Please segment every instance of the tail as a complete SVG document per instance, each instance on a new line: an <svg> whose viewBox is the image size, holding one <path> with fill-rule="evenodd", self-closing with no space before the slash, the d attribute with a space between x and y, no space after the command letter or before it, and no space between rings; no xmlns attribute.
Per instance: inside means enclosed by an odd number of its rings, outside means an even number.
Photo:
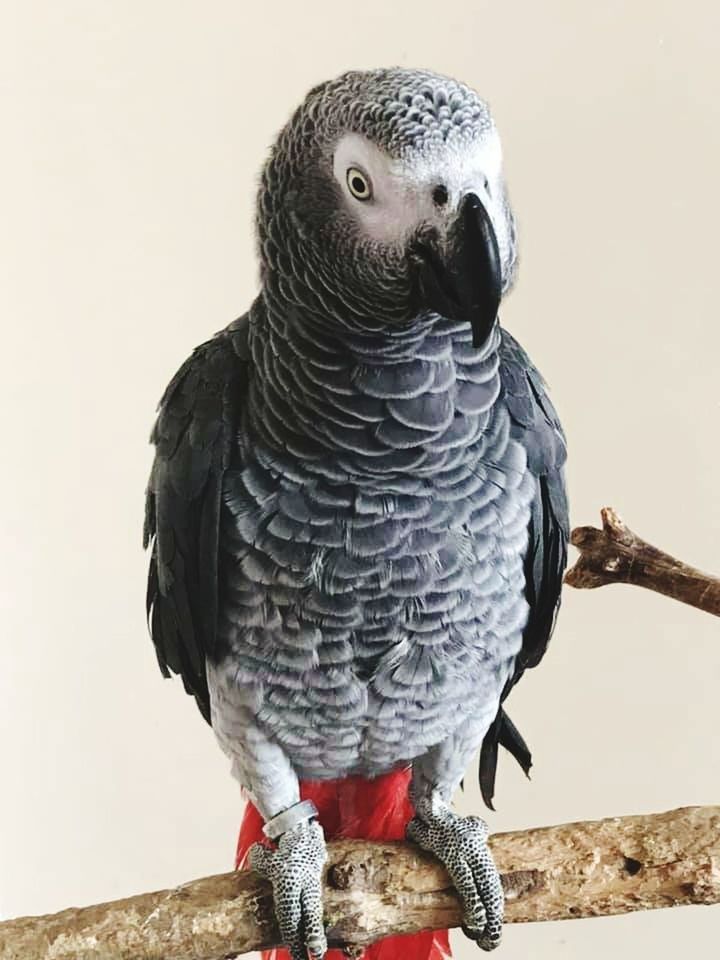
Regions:
<svg viewBox="0 0 720 960"><path fill-rule="evenodd" d="M371 779L355 777L332 781L309 781L300 783L300 798L313 800L319 812L319 819L328 840L344 838L383 841L404 839L406 826L414 813L408 794L410 770L406 769ZM360 960L445 960L450 957L448 931L424 931L416 934L389 937L366 948ZM249 848L263 837L263 820L254 806L248 802L241 825L236 854L236 869L245 868ZM280 947L261 953L263 960L290 960L288 952ZM342 951L334 949L327 953L326 960L347 960Z"/></svg>

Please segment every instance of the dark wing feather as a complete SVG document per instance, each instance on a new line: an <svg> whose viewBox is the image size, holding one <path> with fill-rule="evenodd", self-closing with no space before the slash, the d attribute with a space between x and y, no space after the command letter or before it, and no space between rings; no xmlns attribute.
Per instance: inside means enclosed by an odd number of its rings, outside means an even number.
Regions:
<svg viewBox="0 0 720 960"><path fill-rule="evenodd" d="M500 349L502 392L501 400L511 413L511 433L525 448L530 469L536 478L536 490L530 518L528 548L525 560L526 596L530 607L529 620L523 635L523 644L516 661L514 672L503 691L500 709L482 745L479 776L483 800L491 808L494 794L498 748L500 744L513 755L527 775L532 763L529 748L501 705L526 669L536 666L544 654L551 636L559 606L562 579L566 564L569 533L568 509L563 469L566 458L566 444L560 421L549 398L542 378L518 343L503 329Z"/></svg>
<svg viewBox="0 0 720 960"><path fill-rule="evenodd" d="M186 691L194 696L203 715L209 723L210 708L204 658L214 647L218 609L218 535L223 474L228 465L247 382L247 319L242 318L196 349L171 381L161 401L151 439L157 449L146 494L144 546L152 546L147 589L147 609L152 637L163 676L181 674Z"/></svg>

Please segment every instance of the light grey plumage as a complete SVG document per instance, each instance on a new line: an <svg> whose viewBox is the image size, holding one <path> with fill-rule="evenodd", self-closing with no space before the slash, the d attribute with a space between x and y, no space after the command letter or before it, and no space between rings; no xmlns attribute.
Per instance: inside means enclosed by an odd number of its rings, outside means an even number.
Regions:
<svg viewBox="0 0 720 960"><path fill-rule="evenodd" d="M516 238L501 171L499 141L487 108L468 87L431 73L396 69L351 73L314 89L279 136L262 176L257 216L262 288L249 313L196 351L166 391L154 436L158 451L149 488L147 534L155 538L148 597L161 667L182 673L233 763L236 775L266 819L299 801L298 780L375 774L413 762L413 791L418 808L448 801L485 734L490 799L498 741L523 758L525 746L499 707L502 696L543 651L551 630L565 557L567 520L561 472L565 443L540 379L517 344L492 320L481 331L458 311L433 309L448 289L428 293L428 250L443 263L464 240L455 234L467 196L478 197L494 238L501 292L512 283ZM368 199L353 197L348 170L359 170L373 191ZM449 287L463 280L449 271Z"/></svg>

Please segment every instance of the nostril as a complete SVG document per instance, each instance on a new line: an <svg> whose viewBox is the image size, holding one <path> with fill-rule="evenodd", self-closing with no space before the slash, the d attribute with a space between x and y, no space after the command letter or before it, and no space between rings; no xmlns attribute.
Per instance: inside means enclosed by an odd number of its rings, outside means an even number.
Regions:
<svg viewBox="0 0 720 960"><path fill-rule="evenodd" d="M446 187L442 184L438 184L433 190L432 196L434 203L438 206L444 206L448 201L448 192Z"/></svg>

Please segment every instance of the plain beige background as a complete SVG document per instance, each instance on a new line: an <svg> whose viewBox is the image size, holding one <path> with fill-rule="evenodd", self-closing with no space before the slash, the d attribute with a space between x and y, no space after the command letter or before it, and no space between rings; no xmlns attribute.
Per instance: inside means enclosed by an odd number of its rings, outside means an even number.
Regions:
<svg viewBox="0 0 720 960"><path fill-rule="evenodd" d="M147 437L160 391L190 349L247 308L257 286L251 225L257 171L276 131L309 86L347 68L394 64L426 66L462 77L491 101L504 139L507 174L521 232L520 280L502 315L546 374L568 430L573 523L595 522L600 505L613 503L638 530L700 567L720 570L718 402L720 163L720 9L714 0L585 3L439 0L292 3L37 1L3 5L1 36L0 266L2 467L0 741L0 913L6 917L114 898L229 868L242 805L223 756L180 684L161 680L145 630L143 603L146 562L139 548L143 492L151 457ZM503 760L493 830L720 800L717 739L720 656L717 620L631 587L590 593L569 592L550 654L513 695L513 716L535 749L533 782ZM504 960L714 957L720 931L720 909L688 909L619 918L508 928ZM474 770L461 808L479 810ZM461 938L458 956L479 957Z"/></svg>

